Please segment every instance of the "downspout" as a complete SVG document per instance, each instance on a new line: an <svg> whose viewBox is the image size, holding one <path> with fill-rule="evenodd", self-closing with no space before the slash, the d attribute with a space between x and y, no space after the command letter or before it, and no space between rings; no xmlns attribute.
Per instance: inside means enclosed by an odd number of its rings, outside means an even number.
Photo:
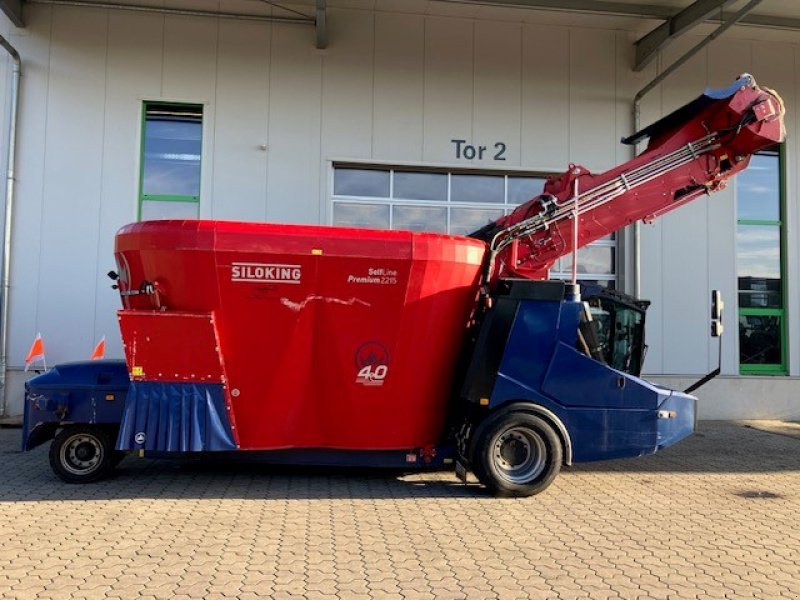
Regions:
<svg viewBox="0 0 800 600"><path fill-rule="evenodd" d="M2 285L0 292L0 362L0 393L2 397L2 403L0 407L0 416L7 416L7 385L8 339L10 285L11 243L15 174L16 129L20 89L21 61L19 52L0 34L0 44L9 54L13 60L10 109L8 133L5 205L5 222L3 244Z"/></svg>
<svg viewBox="0 0 800 600"><path fill-rule="evenodd" d="M642 98L671 74L714 40L739 21L763 0L751 0L742 8L732 15L708 36L678 59L639 91L635 96L633 103L633 133L639 132L640 128L641 109L640 107ZM633 258L634 296L638 299L641 295L641 221L637 221L634 225ZM636 147L633 154L636 155Z"/></svg>

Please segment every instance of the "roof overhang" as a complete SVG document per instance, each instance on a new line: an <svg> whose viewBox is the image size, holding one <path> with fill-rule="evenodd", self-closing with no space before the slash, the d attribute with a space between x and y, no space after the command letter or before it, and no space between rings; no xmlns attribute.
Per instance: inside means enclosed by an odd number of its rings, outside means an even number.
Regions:
<svg viewBox="0 0 800 600"><path fill-rule="evenodd" d="M25 26L22 13L22 4L21 0L0 0L0 9L9 19L15 26L21 28Z"/></svg>
<svg viewBox="0 0 800 600"><path fill-rule="evenodd" d="M634 70L639 71L656 58L658 52L666 47L672 41L696 26L704 22L711 17L720 13L720 11L734 4L739 0L697 0L673 16L669 17L666 21L637 41L635 45L636 49Z"/></svg>
<svg viewBox="0 0 800 600"><path fill-rule="evenodd" d="M284 6L277 2L264 2L267 7L279 11L279 15L242 12L223 12L221 5L219 10L205 10L201 7L194 8L189 4L171 6L167 3L161 6L149 5L141 1L119 0L65 0L64 4L74 6L83 6L103 8L112 8L135 11L146 11L214 17L221 17L273 21L313 25L315 29L315 44L317 48L324 49L328 43L327 14L327 0L311 0L313 5L309 7L314 13L310 14L289 6ZM23 16L23 0L0 0L0 8L16 27L25 27ZM27 0L41 3L58 4L59 0ZM280 14L283 10L287 14Z"/></svg>
<svg viewBox="0 0 800 600"><path fill-rule="evenodd" d="M644 19L669 20L683 10L667 3L639 2L627 2L611 0L436 0L437 2L500 7L545 10L564 12L577 12L591 14L642 18ZM782 11L778 9L767 12L751 13L740 20L738 25L753 26L778 29L800 29L800 18L795 11ZM713 24L723 23L732 16L733 11L717 11L711 13L706 22Z"/></svg>
<svg viewBox="0 0 800 600"><path fill-rule="evenodd" d="M635 42L635 57L632 69L639 72L655 59L658 53L679 37L703 24L716 24L720 25L701 45L712 41L733 24L778 29L800 30L800 17L796 7L773 1L767 11L759 14L752 11L765 0L676 0L658 3L612 0L435 0L448 3L590 14L664 21Z"/></svg>

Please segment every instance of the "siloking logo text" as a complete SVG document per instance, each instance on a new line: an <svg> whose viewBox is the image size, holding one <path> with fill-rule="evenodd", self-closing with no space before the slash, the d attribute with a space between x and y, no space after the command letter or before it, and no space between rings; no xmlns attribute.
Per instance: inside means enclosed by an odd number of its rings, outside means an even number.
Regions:
<svg viewBox="0 0 800 600"><path fill-rule="evenodd" d="M300 265L276 264L253 263L237 262L232 264L232 275L231 280L241 282L271 283L290 284L301 284L302 269Z"/></svg>

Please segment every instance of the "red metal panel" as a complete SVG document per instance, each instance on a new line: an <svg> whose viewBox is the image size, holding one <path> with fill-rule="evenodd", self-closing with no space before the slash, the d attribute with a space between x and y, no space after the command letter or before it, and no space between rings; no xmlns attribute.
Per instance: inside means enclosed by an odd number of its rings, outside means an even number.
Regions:
<svg viewBox="0 0 800 600"><path fill-rule="evenodd" d="M218 351L217 333L213 315L209 313L196 313L149 311L121 310L118 315L131 380L183 382L225 383L225 374L221 356Z"/></svg>
<svg viewBox="0 0 800 600"><path fill-rule="evenodd" d="M452 388L455 365L475 299L485 245L475 240L434 234L321 227L197 221L140 223L125 227L117 236L117 257L121 272L121 292L125 294L149 282L157 293L122 296L127 307L137 310L216 312L218 333L241 447L255 449L306 447L357 449L404 449L436 444L441 436ZM122 329L126 344L131 334Z"/></svg>

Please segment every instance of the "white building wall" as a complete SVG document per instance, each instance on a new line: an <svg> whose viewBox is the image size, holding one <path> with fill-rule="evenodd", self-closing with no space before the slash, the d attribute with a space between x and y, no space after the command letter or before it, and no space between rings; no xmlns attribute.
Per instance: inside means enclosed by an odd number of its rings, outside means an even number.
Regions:
<svg viewBox="0 0 800 600"><path fill-rule="evenodd" d="M144 100L184 101L205 104L200 215L204 218L329 223L331 163L340 159L424 165L562 171L573 161L600 172L631 157L631 150L617 141L632 131L631 98L656 74L657 64L638 74L631 71L633 41L655 23L638 20L473 7L441 3L377 2L378 10L329 8L330 46L325 50L314 49L312 28L293 25L32 4L26 6L27 29L16 30L3 20L2 29L24 57L24 76L20 120L9 361L18 370L35 334L43 333L49 363L85 358L101 335L109 339L109 356L122 356L115 314L119 301L104 274L113 268L113 235L121 225L136 219L142 106ZM728 302L723 372L737 374L734 186L708 200L699 200L643 229L643 296L651 299L646 370L652 374L687 376L704 374L716 365L716 342L707 338L709 290L722 289ZM703 51L643 100L641 124L645 125L699 94L705 85L726 86L742 71L750 70L760 83L777 88L788 102L789 273L798 273L798 212L793 203L797 181L796 45L761 31L735 29ZM489 146L500 140L507 145L506 161L456 159L452 138ZM788 282L791 375L800 375L800 336L795 276ZM762 395L758 416L770 416L769 378L735 378L737 382L757 381ZM702 38L688 36L671 45L660 60L666 65ZM8 412L21 410L20 376L12 377ZM7 107L8 60L0 57L0 76L6 85L0 108ZM714 400L705 414L726 416L724 400ZM793 412L791 401L780 400L781 416ZM741 401L736 416L747 412L747 402Z"/></svg>

